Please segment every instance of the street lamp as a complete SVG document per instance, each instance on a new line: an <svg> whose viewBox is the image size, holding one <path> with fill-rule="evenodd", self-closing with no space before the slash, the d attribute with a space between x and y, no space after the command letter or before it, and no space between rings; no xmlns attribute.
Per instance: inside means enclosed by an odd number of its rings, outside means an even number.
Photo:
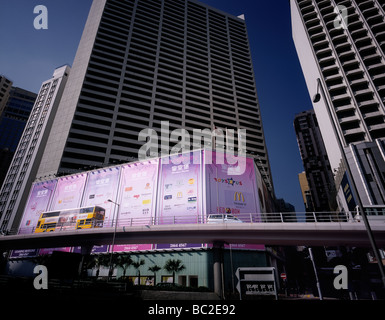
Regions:
<svg viewBox="0 0 385 320"><path fill-rule="evenodd" d="M117 205L119 209L120 208L120 204L117 203L110 199L107 200L107 201L112 203L115 205L114 209L113 224L115 219L115 223L113 237L111 249L109 267L109 275L108 279L111 275L112 278L112 263L113 251L115 243L115 239L117 227L117 220L116 207Z"/></svg>
<svg viewBox="0 0 385 320"><path fill-rule="evenodd" d="M329 120L331 121L334 133L337 139L338 145L342 158L343 165L345 166L348 178L351 183L352 191L354 197L358 203L358 208L361 213L361 217L364 222L365 227L368 235L371 246L378 263L380 273L382 280L384 288L385 286L385 273L384 268L379 250L376 243L369 223L356 187L355 181L351 172L341 141L338 135L337 129L332 117L329 103L326 97L320 78L317 78L317 92L313 98L313 103L317 103L321 100L321 94L326 105L327 113L328 111ZM322 93L320 94L318 89L322 89L319 91Z"/></svg>
<svg viewBox="0 0 385 320"><path fill-rule="evenodd" d="M316 267L313 254L312 252L312 248L310 246L308 249L310 258L312 263L314 272L315 274L317 290L318 290L319 298L321 300L323 300L323 298L321 290L320 284Z"/></svg>

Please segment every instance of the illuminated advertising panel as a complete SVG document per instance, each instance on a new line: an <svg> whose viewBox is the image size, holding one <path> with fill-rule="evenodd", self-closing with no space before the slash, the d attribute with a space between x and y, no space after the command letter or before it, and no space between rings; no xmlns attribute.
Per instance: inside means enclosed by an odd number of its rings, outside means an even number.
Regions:
<svg viewBox="0 0 385 320"><path fill-rule="evenodd" d="M115 167L113 168L100 169L98 170L89 172L88 177L87 184L84 193L82 206L86 207L91 206L99 206L105 209L104 226L111 226L114 218L114 210L117 205L113 203L108 201L109 199L115 202L116 200L118 190L120 173L120 167Z"/></svg>
<svg viewBox="0 0 385 320"><path fill-rule="evenodd" d="M98 253L104 253L108 252L108 245L94 245L91 250L92 255L93 254ZM81 247L79 246L75 247L73 249L74 254L75 253L81 253Z"/></svg>
<svg viewBox="0 0 385 320"><path fill-rule="evenodd" d="M78 174L75 175L59 178L49 210L49 211L58 210L62 210L75 208L79 208L81 203L82 197L83 192L87 177L87 174ZM70 252L72 247L62 247L60 248L50 248L40 249L39 255L51 254L54 251L59 251Z"/></svg>
<svg viewBox="0 0 385 320"><path fill-rule="evenodd" d="M114 245L113 248L113 252L127 252L138 251L151 250L153 246L152 244L124 244L122 245Z"/></svg>
<svg viewBox="0 0 385 320"><path fill-rule="evenodd" d="M31 191L28 202L24 210L23 217L22 221L19 228L19 234L28 233L33 233L39 219L42 213L48 210L49 203L53 195L57 180L51 180L49 181L39 182L32 185Z"/></svg>
<svg viewBox="0 0 385 320"><path fill-rule="evenodd" d="M199 222L202 213L201 206L201 150L161 159L160 176L160 185L158 195L158 213L157 222L160 224L172 224L195 223Z"/></svg>
<svg viewBox="0 0 385 320"><path fill-rule="evenodd" d="M50 210L62 210L66 209L79 208L81 204L82 196L87 177L87 174L79 174L65 177L59 179L54 195Z"/></svg>
<svg viewBox="0 0 385 320"><path fill-rule="evenodd" d="M72 247L61 247L59 248L43 248L39 250L39 255L49 255L53 253L55 251L66 252L70 252L72 251Z"/></svg>
<svg viewBox="0 0 385 320"><path fill-rule="evenodd" d="M154 159L154 160L135 163L122 166L120 193L118 203L120 204L118 217L119 221L119 226L139 225L152 224L152 219L155 214L155 210L157 186L157 182L159 159Z"/></svg>
<svg viewBox="0 0 385 320"><path fill-rule="evenodd" d="M243 213L260 213L260 203L258 197L258 191L256 183L256 174L254 168L254 163L252 158L243 158L244 167L240 169L236 164L230 164L235 162L229 159L230 155L228 153L225 157L217 152L212 152L212 163L205 164L206 188L206 209L207 215L216 213L225 214L239 215ZM205 153L210 152L205 149Z"/></svg>
<svg viewBox="0 0 385 320"><path fill-rule="evenodd" d="M196 248L202 248L202 243L192 244L194 243L177 243L175 244L156 244L156 249L160 250L161 249L179 249Z"/></svg>

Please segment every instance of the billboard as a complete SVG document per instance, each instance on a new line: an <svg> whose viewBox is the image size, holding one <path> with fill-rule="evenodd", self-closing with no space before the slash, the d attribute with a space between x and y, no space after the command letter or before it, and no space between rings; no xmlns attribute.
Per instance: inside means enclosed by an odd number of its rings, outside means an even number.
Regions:
<svg viewBox="0 0 385 320"><path fill-rule="evenodd" d="M33 233L41 214L42 213L48 210L48 207L54 191L57 181L55 180L50 180L48 181L40 182L33 184L31 190L27 204L24 210L23 217L19 229L19 234L26 233Z"/></svg>
<svg viewBox="0 0 385 320"><path fill-rule="evenodd" d="M256 173L254 167L254 163L252 158L242 159L246 166L240 171L238 171L239 167L232 163L235 163L229 159L229 155L224 156L218 152L213 152L205 150L205 157L211 157L212 161L205 164L206 192L206 215L218 213L238 215L244 213L260 213L261 211L256 180Z"/></svg>
<svg viewBox="0 0 385 320"><path fill-rule="evenodd" d="M156 244L156 249L160 250L161 249L179 249L196 248L202 248L203 244L201 243L195 243L197 244L189 243L177 243L175 244Z"/></svg>
<svg viewBox="0 0 385 320"><path fill-rule="evenodd" d="M124 244L122 245L114 245L113 248L113 252L125 252L138 251L151 250L153 246L152 244Z"/></svg>
<svg viewBox="0 0 385 320"><path fill-rule="evenodd" d="M201 221L202 210L201 205L202 189L201 168L201 151L194 151L185 154L167 157L161 159L160 172L160 184L158 195L158 207L157 211L158 215L157 220L158 224L165 224L174 223L178 224L189 223L196 223Z"/></svg>
<svg viewBox="0 0 385 320"><path fill-rule="evenodd" d="M155 215L155 210L157 187L157 183L159 159L155 159L153 160L135 163L122 166L120 192L118 200L119 205L119 213L118 217L119 221L119 226L135 224L140 225L151 224L152 219Z"/></svg>
<svg viewBox="0 0 385 320"><path fill-rule="evenodd" d="M84 188L87 178L87 174L79 174L75 175L59 178L52 202L51 204L50 211L55 210L60 210L76 208L80 207Z"/></svg>
<svg viewBox="0 0 385 320"><path fill-rule="evenodd" d="M116 205L113 203L108 201L109 199L115 202L117 197L120 173L120 167L115 167L111 168L101 169L89 172L88 177L87 184L85 188L83 199L82 206L99 206L105 209L104 225L111 226L114 218L115 209Z"/></svg>
<svg viewBox="0 0 385 320"><path fill-rule="evenodd" d="M268 192L252 158L238 158L228 154L224 157L224 153L197 150L183 154L138 162L81 173L33 184L18 233L32 232L42 212L70 209L92 206L99 206L105 209L104 227L111 227L114 219L118 218L118 226L164 224L205 223L207 215L217 213L239 215L239 219L244 222L249 222L251 215L254 222L259 222L259 216L254 213L269 212ZM113 251L118 252L158 249L189 248L201 247L203 244L178 243L180 244L120 244L114 246ZM231 249L262 249L260 245L231 244ZM93 252L108 252L107 245L95 248ZM44 249L47 253L53 249Z"/></svg>
<svg viewBox="0 0 385 320"><path fill-rule="evenodd" d="M108 251L108 245L94 245L91 250L92 255L93 254L98 253L107 253ZM81 247L77 246L79 247L74 247L73 250L74 253L81 253Z"/></svg>

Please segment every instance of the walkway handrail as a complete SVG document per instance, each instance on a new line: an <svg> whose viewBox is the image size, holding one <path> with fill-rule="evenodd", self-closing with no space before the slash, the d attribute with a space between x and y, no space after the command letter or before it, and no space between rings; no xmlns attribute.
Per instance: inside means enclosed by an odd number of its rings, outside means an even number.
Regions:
<svg viewBox="0 0 385 320"><path fill-rule="evenodd" d="M208 214L207 216L199 215L186 215L141 217L118 219L114 220L110 219L103 221L103 227L114 227L116 222L118 227L125 227L145 225L163 225L186 224L219 223L326 223L330 222L345 223L350 223L360 221L355 218L355 212L346 212L342 213L330 212L307 212L303 213L293 212L277 212L273 213L253 213L231 214ZM30 234L35 232L35 227L23 227L18 230L12 230L2 235L23 234ZM67 225L64 227L57 226L55 231L75 230L76 226L76 221L71 225ZM98 226L98 223L93 224Z"/></svg>

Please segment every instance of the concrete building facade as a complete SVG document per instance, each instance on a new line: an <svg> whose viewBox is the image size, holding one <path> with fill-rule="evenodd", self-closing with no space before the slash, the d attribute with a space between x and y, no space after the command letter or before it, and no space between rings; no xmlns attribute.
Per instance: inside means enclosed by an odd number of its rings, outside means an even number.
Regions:
<svg viewBox="0 0 385 320"><path fill-rule="evenodd" d="M52 78L43 82L20 140L0 192L0 230L4 231L16 228L20 221L32 182L35 181L38 167L47 141L63 90L69 74L70 68L67 66L56 68Z"/></svg>
<svg viewBox="0 0 385 320"><path fill-rule="evenodd" d="M138 0L125 2L110 0L102 0L93 2L73 65L71 74L38 172L40 176L55 173L75 173L90 167L101 167L115 163L137 160L139 148L144 144L138 140L139 131L150 128L157 132L161 143L165 138L161 131L161 121L168 121L170 131L183 128L192 135L194 129L236 129L243 128L247 130L247 152L255 158L271 191L272 181L263 130L245 21L240 17L233 16L194 0L184 1L157 0L149 1Z"/></svg>
<svg viewBox="0 0 385 320"><path fill-rule="evenodd" d="M317 119L313 110L309 110L296 115L294 122L294 127L300 152L304 167L308 184L312 199L312 211L321 212L331 212L335 210L336 203L335 198L336 194L333 176L327 154L319 128Z"/></svg>
<svg viewBox="0 0 385 320"><path fill-rule="evenodd" d="M385 130L385 109L384 105L385 93L385 43L384 1L358 1L290 0L291 8L293 37L308 89L312 100L317 93L319 98L313 101L313 105L329 158L331 166L345 186L351 184L347 179L341 160L340 143L347 158L363 206L385 205L385 154L384 150ZM346 199L340 199L346 211L357 205L357 199L348 204Z"/></svg>

